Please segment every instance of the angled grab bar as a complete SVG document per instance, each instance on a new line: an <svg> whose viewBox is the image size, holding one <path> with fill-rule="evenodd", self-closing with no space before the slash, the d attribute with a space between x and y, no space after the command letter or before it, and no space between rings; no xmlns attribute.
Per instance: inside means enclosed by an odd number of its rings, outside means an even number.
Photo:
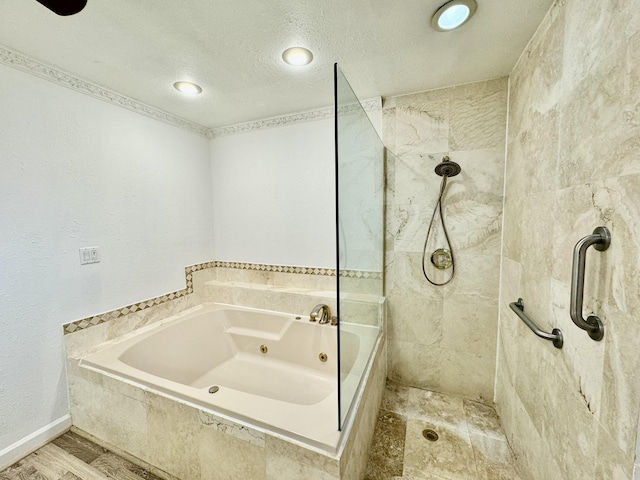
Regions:
<svg viewBox="0 0 640 480"><path fill-rule="evenodd" d="M593 245L596 250L601 251L607 250L611 241L611 236L609 230L605 227L597 227L592 234L584 237L575 245L573 253L572 281L571 286L570 313L572 321L580 328L587 331L589 336L594 340L599 341L603 338L604 332L604 327L600 318L594 315L590 315L586 320L582 316L584 292L585 262L587 249Z"/></svg>
<svg viewBox="0 0 640 480"><path fill-rule="evenodd" d="M556 348L561 349L563 346L563 336L561 330L557 328L553 328L552 333L542 331L533 320L528 317L524 312L524 306L523 299L519 298L517 302L512 302L508 305L518 316L533 332L535 334L541 338L551 341Z"/></svg>

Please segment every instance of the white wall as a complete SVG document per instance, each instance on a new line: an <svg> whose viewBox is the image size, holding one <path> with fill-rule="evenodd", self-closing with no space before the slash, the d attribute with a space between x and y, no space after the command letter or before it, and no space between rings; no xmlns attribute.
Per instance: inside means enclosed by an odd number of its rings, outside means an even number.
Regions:
<svg viewBox="0 0 640 480"><path fill-rule="evenodd" d="M208 140L1 65L0 70L0 451L68 413L61 324L184 288L184 266L213 259L211 190ZM79 247L100 246L101 264L79 266Z"/></svg>
<svg viewBox="0 0 640 480"><path fill-rule="evenodd" d="M211 166L213 182L214 236L216 260L288 265L336 268L334 120L332 116L312 121L285 125L215 138L211 142ZM366 112L377 131L381 130L382 110Z"/></svg>
<svg viewBox="0 0 640 480"><path fill-rule="evenodd" d="M211 146L214 222L214 241L217 260L336 268L335 231L335 210L333 118L319 120L225 136L212 140Z"/></svg>

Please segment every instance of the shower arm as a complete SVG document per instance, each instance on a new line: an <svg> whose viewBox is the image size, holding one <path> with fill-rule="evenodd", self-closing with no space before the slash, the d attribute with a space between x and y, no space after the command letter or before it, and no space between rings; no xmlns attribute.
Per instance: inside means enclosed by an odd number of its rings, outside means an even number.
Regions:
<svg viewBox="0 0 640 480"><path fill-rule="evenodd" d="M575 245L573 253L573 260L571 290L570 309L571 318L575 325L588 332L588 335L594 340L599 341L603 338L604 332L604 328L602 320L597 316L591 315L585 320L582 312L583 308L584 288L586 253L588 248L593 245L596 250L601 251L607 250L611 241L611 236L609 230L605 227L597 227L592 234L584 237Z"/></svg>

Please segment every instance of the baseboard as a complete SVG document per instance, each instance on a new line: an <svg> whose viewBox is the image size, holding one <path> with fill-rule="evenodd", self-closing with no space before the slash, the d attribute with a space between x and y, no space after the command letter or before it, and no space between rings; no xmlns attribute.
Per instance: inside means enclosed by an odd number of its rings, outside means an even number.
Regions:
<svg viewBox="0 0 640 480"><path fill-rule="evenodd" d="M67 414L6 448L0 451L0 471L5 469L39 448L66 431L71 427L71 416Z"/></svg>

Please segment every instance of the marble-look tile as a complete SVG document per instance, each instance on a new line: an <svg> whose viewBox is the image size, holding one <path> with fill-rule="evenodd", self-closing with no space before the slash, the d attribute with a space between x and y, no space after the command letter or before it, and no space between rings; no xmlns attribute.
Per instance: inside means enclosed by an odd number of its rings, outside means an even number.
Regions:
<svg viewBox="0 0 640 480"><path fill-rule="evenodd" d="M434 100L420 99L418 95L400 97L397 99L396 112L396 155L419 154L426 152L436 152L449 150L449 99Z"/></svg>
<svg viewBox="0 0 640 480"><path fill-rule="evenodd" d="M385 392L383 398L381 409L402 415L406 415L409 402L409 397L411 388L401 384L388 380L386 384Z"/></svg>
<svg viewBox="0 0 640 480"><path fill-rule="evenodd" d="M509 304L518 300L522 296L521 285L521 273L522 265L518 262L514 261L507 257L503 257L502 261L500 303L499 320L499 334L498 338L499 352L503 355L498 360L497 364L503 366L508 374L508 378L511 384L515 384L515 364L518 356L517 353L518 344L514 341L520 330L520 325L521 321L514 312L511 311Z"/></svg>
<svg viewBox="0 0 640 480"><path fill-rule="evenodd" d="M404 203L396 204L389 208L387 224L388 233L393 239L393 252L422 252L424 247L425 242L434 208L435 197L432 204L427 205L427 199L438 194L432 194L423 198L424 202L417 204L410 204ZM441 224L438 217L436 232L437 240L441 237Z"/></svg>
<svg viewBox="0 0 640 480"><path fill-rule="evenodd" d="M595 342L583 331L575 326L571 319L569 311L570 285L556 280L551 281L552 322L553 326L560 329L563 333L564 344L560 358L577 382L581 393L584 397L591 412L598 418L601 410L601 403L602 382L606 342Z"/></svg>
<svg viewBox="0 0 640 480"><path fill-rule="evenodd" d="M384 410L380 410L374 433L374 438L369 452L367 468L365 475L365 480L385 480L390 477L402 475L403 470L404 450L406 431L406 418L402 415Z"/></svg>
<svg viewBox="0 0 640 480"><path fill-rule="evenodd" d="M299 463L290 458L283 456L271 454L267 454L266 465L266 480L298 479L319 480L339 480L340 477L332 475L326 472L305 464ZM239 478L254 478L252 477L236 477Z"/></svg>
<svg viewBox="0 0 640 480"><path fill-rule="evenodd" d="M596 470L594 480L607 480L611 479L622 480L632 480L633 476L633 466L634 456L633 451L625 451L618 448L614 439L601 427L598 432L597 457L600 460L596 466Z"/></svg>
<svg viewBox="0 0 640 480"><path fill-rule="evenodd" d="M395 97L395 108L416 105L427 105L434 102L441 102L449 100L452 94L452 88L441 88L439 89L429 90L402 95Z"/></svg>
<svg viewBox="0 0 640 480"><path fill-rule="evenodd" d="M563 102L563 134L560 141L559 172L562 186L579 185L618 175L638 173L640 166L635 162L638 138L640 138L640 127L628 121L621 112L621 99L618 92L624 91L625 77L626 40L611 51L611 58L579 83L573 86Z"/></svg>
<svg viewBox="0 0 640 480"><path fill-rule="evenodd" d="M395 158L394 183L394 205L413 204L431 206L432 211L440 189L441 178L433 172L435 168L441 161L447 150L428 150L413 154L397 154Z"/></svg>
<svg viewBox="0 0 640 480"><path fill-rule="evenodd" d="M336 291L317 291L304 288L232 282L222 282L214 281L207 284L207 288L212 290L212 298L218 302L289 313L304 316L308 315L314 305L321 303L327 304L332 311L337 311L336 305Z"/></svg>
<svg viewBox="0 0 640 480"><path fill-rule="evenodd" d="M340 464L338 459L303 447L272 435L266 435L265 444L267 459L285 457L297 464L309 466L312 470L322 471L331 476L340 476Z"/></svg>
<svg viewBox="0 0 640 480"><path fill-rule="evenodd" d="M479 434L471 434L471 440L477 472L477 478L480 480L517 480L518 476L513 465L513 457L510 449L507 443L504 439L499 439Z"/></svg>
<svg viewBox="0 0 640 480"><path fill-rule="evenodd" d="M510 405L511 415L502 417L508 442L512 449L516 460L519 474L523 480L555 479L570 480L574 479L564 477L557 463L551 454L545 440L540 435L534 426L527 412L519 401L519 397L515 393L510 398Z"/></svg>
<svg viewBox="0 0 640 480"><path fill-rule="evenodd" d="M493 358L495 354L497 337L498 307L494 302L488 304L476 302L469 302L466 295L449 295L443 307L441 348L445 349L477 354Z"/></svg>
<svg viewBox="0 0 640 480"><path fill-rule="evenodd" d="M395 97L389 97L384 100L386 103L382 113L382 140L386 148L392 151L395 151L396 145L396 116ZM393 106L389 105L393 102Z"/></svg>
<svg viewBox="0 0 640 480"><path fill-rule="evenodd" d="M640 358L637 353L639 347L640 329L637 319L637 315L622 311L607 305L603 313L603 317L606 321L605 328L605 352L602 382L600 423L617 445L619 449L625 452L631 452L635 450L638 421L640 414L640 383L635 375L640 369Z"/></svg>
<svg viewBox="0 0 640 480"><path fill-rule="evenodd" d="M202 426L198 417L198 410L175 400L149 392L147 392L147 416L149 451L146 460L156 466L181 478L188 478L196 480L201 479L200 462L198 451L192 447L197 440ZM166 431L171 431L171 435L167 435Z"/></svg>
<svg viewBox="0 0 640 480"><path fill-rule="evenodd" d="M275 280L274 277L277 272L273 272L252 270L243 270L242 280L246 283L255 283L268 285L275 284Z"/></svg>
<svg viewBox="0 0 640 480"><path fill-rule="evenodd" d="M138 457L145 459L148 449L149 439L147 421L147 408L145 403L104 387L102 385L87 381L80 377L70 378L70 408L74 426L110 444L118 447ZM123 429L121 425L125 425L129 428Z"/></svg>
<svg viewBox="0 0 640 480"><path fill-rule="evenodd" d="M387 274L385 287L387 296L392 297L396 296L403 297L421 297L426 300L436 300L442 298L443 291L433 286L424 278L421 264L422 262L422 257L421 253L395 252L394 255L393 263L389 265L390 270ZM438 304L435 303L436 309Z"/></svg>
<svg viewBox="0 0 640 480"><path fill-rule="evenodd" d="M535 390L538 403L548 407L539 410L540 420L543 426L544 437L547 445L556 459L561 471L566 478L592 478L595 472L596 462L596 442L598 431L598 422L589 408L588 403L580 391L579 385L562 362L545 360L540 368L544 375Z"/></svg>
<svg viewBox="0 0 640 480"><path fill-rule="evenodd" d="M440 343L442 339L442 299L427 299L420 297L411 297L390 295L388 299L388 337L398 340L430 345Z"/></svg>
<svg viewBox="0 0 640 480"><path fill-rule="evenodd" d="M618 63L624 64L626 49L621 49L621 44L626 44L626 37L627 27L632 17L624 6L624 2L610 2L603 4L595 0L585 0L580 2L566 1L565 38L572 40L564 42L563 51L564 55L563 74L564 83L569 86L580 83L584 79L595 74L599 77L605 76L610 65Z"/></svg>
<svg viewBox="0 0 640 480"><path fill-rule="evenodd" d="M226 281L231 282L242 282L244 278L244 272L242 269L222 267L217 267L214 269L215 273L215 279L222 282Z"/></svg>
<svg viewBox="0 0 640 480"><path fill-rule="evenodd" d="M591 184L574 186L555 191L555 204L559 206L554 213L553 266L551 270L553 277L566 283L571 283L572 252L575 245L581 238L592 233L597 226L606 225L610 226L615 212L614 201L609 190L602 181ZM593 262L603 255L589 255L589 264L593 270ZM609 256L621 246L613 244L612 249L602 253Z"/></svg>
<svg viewBox="0 0 640 480"><path fill-rule="evenodd" d="M199 432L195 446L202 479L224 478L226 480L244 480L248 479L263 480L267 479L266 454L265 449L210 428L201 428Z"/></svg>
<svg viewBox="0 0 640 480"><path fill-rule="evenodd" d="M442 391L485 402L493 399L495 368L495 351L488 355L484 355L453 350L441 349L440 355L442 377L440 383Z"/></svg>
<svg viewBox="0 0 640 480"><path fill-rule="evenodd" d="M537 32L514 68L510 77L509 114L509 132L517 135L532 122L530 111L544 113L559 103L563 93L562 77L564 56L563 48L565 41L564 31L565 17L565 0L554 2L546 17L542 21Z"/></svg>
<svg viewBox="0 0 640 480"><path fill-rule="evenodd" d="M544 112L533 111L529 114L530 122L527 128L513 135L509 143L510 151L525 159L519 166L518 176L511 175L509 179L515 179L514 188L524 189L528 192L553 192L559 188L561 178L556 174L558 170L559 148L559 115L558 108L554 107Z"/></svg>
<svg viewBox="0 0 640 480"><path fill-rule="evenodd" d="M477 399L489 395L496 346L473 341L467 325L456 311L462 298L477 305L494 306L498 293L505 146L508 79L503 78L483 82L395 97L393 104L395 115L388 113L386 145L396 145L387 166L387 247L385 292L390 301L390 378L413 385L431 388L455 387L454 392L461 393L456 381L464 380L454 371L466 362L474 362L473 373L486 369L463 389L463 394ZM432 286L423 276L422 257L427 234L442 180L432 171L446 153L462 166L462 173L448 182L444 211L456 259L456 278L444 288ZM426 250L430 252L447 244L437 215ZM425 268L434 281L443 282L452 271L435 271L427 260ZM444 307L457 322L448 324L447 346L442 331ZM476 344L471 354L466 340ZM457 357L455 350L465 350ZM494 326L497 315L492 314Z"/></svg>
<svg viewBox="0 0 640 480"><path fill-rule="evenodd" d="M354 478L363 478L367 467L369 450L373 437L377 418L385 388L385 382L387 375L385 359L387 358L386 351L387 346L385 342L378 350L368 378L367 385L362 394L356 416L353 423L351 432L340 457L340 470L341 478L347 479Z"/></svg>
<svg viewBox="0 0 640 480"><path fill-rule="evenodd" d="M523 210L527 216L527 221L522 223L521 254L521 263L527 267L522 270L523 287L527 288L532 286L543 285L547 290L537 290L531 287L527 296L522 297L531 304L531 311L534 312L548 301L548 284L544 283L553 267L555 260L553 254L553 243L550 243L550 237L553 233L555 218L553 214L556 208L553 196L543 192L541 193L528 193L523 201ZM547 317L551 311L547 308L543 316Z"/></svg>
<svg viewBox="0 0 640 480"><path fill-rule="evenodd" d="M498 416L495 409L491 406L470 400L463 400L463 408L469 431L471 435L481 435L505 441L503 430Z"/></svg>
<svg viewBox="0 0 640 480"><path fill-rule="evenodd" d="M484 148L503 147L506 131L507 83L507 78L476 84L472 84L453 89L450 101L450 150L471 150ZM478 85L482 87L477 92L473 87Z"/></svg>
<svg viewBox="0 0 640 480"><path fill-rule="evenodd" d="M66 354L69 356L80 357L97 345L114 339L138 329L167 318L194 306L194 299L189 295L138 311L131 313L104 323L68 334L64 336Z"/></svg>
<svg viewBox="0 0 640 480"><path fill-rule="evenodd" d="M198 412L200 421L202 424L214 429L218 430L226 434L260 447L265 447L265 433L257 430L244 426L223 418L205 410L199 410Z"/></svg>
<svg viewBox="0 0 640 480"><path fill-rule="evenodd" d="M521 226L524 220L524 199L512 188L506 186L503 206L504 226L508 227L502 229L502 255L503 259L510 259L520 263L522 248L522 230ZM507 177L511 176L507 173Z"/></svg>
<svg viewBox="0 0 640 480"><path fill-rule="evenodd" d="M486 303L494 301L498 298L499 282L500 257L497 253L493 255L476 255L464 252L462 252L456 255L456 266L454 279L448 284L443 287L445 303L450 295L466 295L469 301Z"/></svg>
<svg viewBox="0 0 640 480"><path fill-rule="evenodd" d="M450 152L451 159L461 165L462 172L448 182L443 201L444 215L452 245L457 252L472 252L478 254L498 254L500 250L500 238L501 234L504 174L504 145L500 148ZM435 206L436 194L431 204Z"/></svg>
<svg viewBox="0 0 640 480"><path fill-rule="evenodd" d="M597 280L597 285L608 285L607 292L602 288L597 289L599 295L608 304L622 311L636 315L640 315L640 304L637 300L637 290L633 287L640 273L640 262L634 260L640 258L640 175L627 175L619 177L608 179L599 191L601 195L597 197L603 204L608 206L612 209L610 227L612 238L612 243L609 249L600 255L599 276ZM637 159L635 163L640 163Z"/></svg>
<svg viewBox="0 0 640 480"><path fill-rule="evenodd" d="M389 339L389 379L406 385L417 386L437 390L441 389L442 375L442 366L440 358L440 348L436 346L426 346L419 344L408 342L398 341L394 339Z"/></svg>
<svg viewBox="0 0 640 480"><path fill-rule="evenodd" d="M434 429L438 433L439 439L433 443L425 439L422 433L425 428L434 428L428 421L408 419L407 424L407 438L405 446L404 473L424 479L430 474L440 475L451 480L477 478L477 472L472 448L468 434L461 436L458 430L440 426Z"/></svg>
<svg viewBox="0 0 640 480"><path fill-rule="evenodd" d="M207 282L216 279L216 268L206 268L208 269L199 270L192 273L193 287L193 295L195 304L202 303L209 301L207 297L207 293L205 286Z"/></svg>
<svg viewBox="0 0 640 480"><path fill-rule="evenodd" d="M443 426L453 430L459 431L459 435L468 440L468 432L463 405L462 398L422 389L415 388L411 388L409 392L409 401L407 407L407 417L410 419L422 420L428 422L437 427Z"/></svg>

